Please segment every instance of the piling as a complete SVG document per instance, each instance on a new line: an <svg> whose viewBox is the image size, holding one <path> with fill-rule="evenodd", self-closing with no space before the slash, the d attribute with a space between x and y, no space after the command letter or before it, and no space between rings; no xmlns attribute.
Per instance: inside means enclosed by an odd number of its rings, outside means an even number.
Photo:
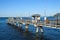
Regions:
<svg viewBox="0 0 60 40"><path fill-rule="evenodd" d="M26 27L26 31L28 31L28 27L30 23L30 20L27 20L25 25L26 25L25 29Z"/></svg>
<svg viewBox="0 0 60 40"><path fill-rule="evenodd" d="M38 27L36 27L36 33L38 33Z"/></svg>
<svg viewBox="0 0 60 40"><path fill-rule="evenodd" d="M22 23L18 23L18 28L22 28Z"/></svg>

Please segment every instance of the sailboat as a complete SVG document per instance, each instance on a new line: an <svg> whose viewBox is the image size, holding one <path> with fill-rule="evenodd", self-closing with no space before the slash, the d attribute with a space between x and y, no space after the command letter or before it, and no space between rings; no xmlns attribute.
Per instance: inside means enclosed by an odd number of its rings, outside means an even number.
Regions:
<svg viewBox="0 0 60 40"><path fill-rule="evenodd" d="M55 25L50 22L47 18L46 16L46 12L45 11L44 23L44 27L54 28L55 29L60 29L60 28L55 27ZM52 25L53 25L53 26L52 27Z"/></svg>

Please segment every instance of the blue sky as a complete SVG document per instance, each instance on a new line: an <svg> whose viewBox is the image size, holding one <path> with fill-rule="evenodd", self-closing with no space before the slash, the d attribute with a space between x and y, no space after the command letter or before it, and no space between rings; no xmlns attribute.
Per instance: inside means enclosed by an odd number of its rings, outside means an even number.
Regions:
<svg viewBox="0 0 60 40"><path fill-rule="evenodd" d="M45 16L45 12L47 16L53 16L55 14L60 12L60 0L0 0L0 17L5 17L14 16L12 17L17 16L22 16L20 17L27 16L31 16L33 14L40 14L41 16Z"/></svg>

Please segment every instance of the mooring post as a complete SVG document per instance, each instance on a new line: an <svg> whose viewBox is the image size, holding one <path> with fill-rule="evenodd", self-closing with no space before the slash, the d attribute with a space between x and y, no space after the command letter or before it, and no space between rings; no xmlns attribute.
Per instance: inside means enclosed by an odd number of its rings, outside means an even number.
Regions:
<svg viewBox="0 0 60 40"><path fill-rule="evenodd" d="M16 26L16 22L14 22L14 26Z"/></svg>
<svg viewBox="0 0 60 40"><path fill-rule="evenodd" d="M22 23L19 23L18 26L20 28L22 28Z"/></svg>
<svg viewBox="0 0 60 40"><path fill-rule="evenodd" d="M28 31L28 24L26 24L26 31Z"/></svg>
<svg viewBox="0 0 60 40"><path fill-rule="evenodd" d="M40 19L37 23L37 25L39 28L41 33L45 32L43 30L43 25L40 21Z"/></svg>
<svg viewBox="0 0 60 40"><path fill-rule="evenodd" d="M36 29L36 33L38 33L38 28L37 23L34 23L34 25Z"/></svg>
<svg viewBox="0 0 60 40"><path fill-rule="evenodd" d="M36 33L38 33L38 27L36 27Z"/></svg>
<svg viewBox="0 0 60 40"><path fill-rule="evenodd" d="M18 22L18 26L19 28L19 24Z"/></svg>
<svg viewBox="0 0 60 40"><path fill-rule="evenodd" d="M28 25L30 24L30 20L27 20L25 26L26 24L26 31L28 31Z"/></svg>
<svg viewBox="0 0 60 40"><path fill-rule="evenodd" d="M44 27L40 26L40 30L42 34L44 31L43 32L43 28Z"/></svg>

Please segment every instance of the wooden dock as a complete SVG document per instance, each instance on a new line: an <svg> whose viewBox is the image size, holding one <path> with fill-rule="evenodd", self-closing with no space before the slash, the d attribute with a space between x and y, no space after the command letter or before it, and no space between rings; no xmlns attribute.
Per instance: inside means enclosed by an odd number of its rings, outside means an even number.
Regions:
<svg viewBox="0 0 60 40"><path fill-rule="evenodd" d="M38 30L40 27L40 32L43 33L44 32L43 27L43 26L51 28L58 28L55 26L60 26L60 25L55 25L48 23L46 23L46 18L44 22L40 21L40 16L39 15L35 16L33 14L32 19L32 20L27 19L29 20L25 20L21 17L19 17L13 18L15 17L10 17L7 19L7 23L14 26L18 26L18 28L22 28L22 25L25 25L25 28L27 32L29 27L27 26L31 25L35 25L34 26L36 29L36 31L34 32L38 33L39 31ZM60 29L59 27L58 29Z"/></svg>
<svg viewBox="0 0 60 40"><path fill-rule="evenodd" d="M28 31L28 26L30 25L34 25L34 26L36 29L36 33L38 33L38 29L40 26L40 30L42 34L44 31L43 32L43 27L41 26L43 26L41 22L40 24L40 21L36 19L34 20L24 20L21 18L16 17L18 18L16 18L10 17L7 19L7 23L11 25L18 26L18 28L22 28L22 25L26 25L25 26L26 31ZM34 18L35 18L35 17L34 16Z"/></svg>

